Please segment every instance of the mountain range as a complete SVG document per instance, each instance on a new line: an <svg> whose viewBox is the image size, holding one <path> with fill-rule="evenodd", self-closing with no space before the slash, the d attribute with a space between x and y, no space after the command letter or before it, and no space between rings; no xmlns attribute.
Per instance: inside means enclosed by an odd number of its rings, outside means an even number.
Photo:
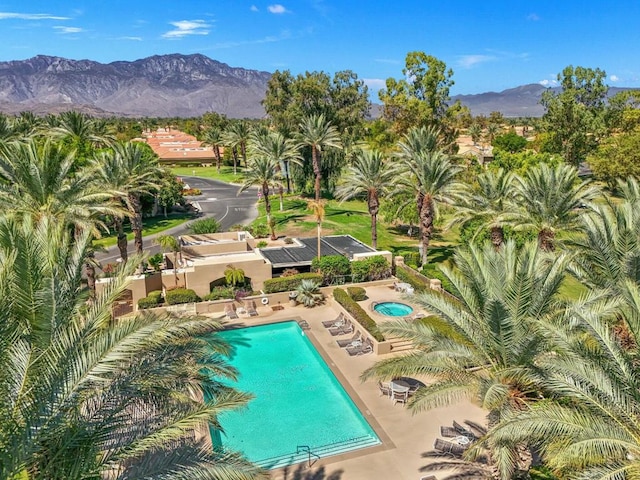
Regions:
<svg viewBox="0 0 640 480"><path fill-rule="evenodd" d="M193 117L208 112L218 112L232 118L260 118L266 115L260 101L264 98L270 76L269 72L232 67L200 54L185 55L171 54L154 56L134 61L118 61L106 64L88 60L76 60L40 55L26 60L0 62L0 112L11 114L29 110L37 114L54 113L70 110L79 110L95 116L178 117ZM539 117L545 112L539 101L546 88L539 84L530 84L502 91L470 95L457 95L452 97L468 107L473 115L488 115L495 110L507 117ZM377 116L381 106L373 105L372 116ZM611 88L610 93L621 90Z"/></svg>

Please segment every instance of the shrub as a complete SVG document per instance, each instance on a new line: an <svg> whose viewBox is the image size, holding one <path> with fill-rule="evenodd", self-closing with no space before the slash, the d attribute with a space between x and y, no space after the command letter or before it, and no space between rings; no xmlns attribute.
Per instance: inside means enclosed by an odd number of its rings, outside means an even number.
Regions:
<svg viewBox="0 0 640 480"><path fill-rule="evenodd" d="M257 241L256 247L259 248L263 248L267 247L268 243L267 241L262 240L258 242Z"/></svg>
<svg viewBox="0 0 640 480"><path fill-rule="evenodd" d="M306 279L313 280L317 282L322 282L322 276L316 273L301 273L301 274L285 277L281 277L265 280L263 289L265 293L275 293L295 290L300 285L301 281Z"/></svg>
<svg viewBox="0 0 640 480"><path fill-rule="evenodd" d="M334 299L364 328L378 341L384 341L384 336L380 331L376 323L359 304L350 297L345 290L336 287L333 292Z"/></svg>
<svg viewBox="0 0 640 480"><path fill-rule="evenodd" d="M200 299L195 292L191 289L179 288L171 290L166 293L166 302L170 305L198 302Z"/></svg>
<svg viewBox="0 0 640 480"><path fill-rule="evenodd" d="M101 267L105 277L109 278L113 276L117 272L118 268L118 264L116 263L108 263Z"/></svg>
<svg viewBox="0 0 640 480"><path fill-rule="evenodd" d="M162 253L158 253L149 257L148 262L155 271L160 271L161 269L161 265L164 261L164 257Z"/></svg>
<svg viewBox="0 0 640 480"><path fill-rule="evenodd" d="M214 218L205 218L191 222L187 227L191 233L196 234L204 234L217 233L220 229L220 223Z"/></svg>
<svg viewBox="0 0 640 480"><path fill-rule="evenodd" d="M300 273L297 269L293 268L288 268L284 270L281 275L283 277L288 277L299 274Z"/></svg>
<svg viewBox="0 0 640 480"><path fill-rule="evenodd" d="M421 257L419 252L408 250L399 252L399 255L403 256L405 264L409 265L413 265L417 267L421 265Z"/></svg>
<svg viewBox="0 0 640 480"><path fill-rule="evenodd" d="M353 283L362 282L380 280L391 276L391 268L389 262L382 256L372 256L361 260L355 261L351 263L352 277Z"/></svg>
<svg viewBox="0 0 640 480"><path fill-rule="evenodd" d="M223 299L230 299L235 298L235 291L233 287L229 286L217 286L212 288L211 292L204 297L203 296L203 300L212 301Z"/></svg>
<svg viewBox="0 0 640 480"><path fill-rule="evenodd" d="M287 238L284 238L284 243L287 244L293 244L294 242L295 241L291 238L289 237L285 237Z"/></svg>
<svg viewBox="0 0 640 480"><path fill-rule="evenodd" d="M353 287L347 287L347 292L351 298L355 301L362 301L367 299L366 292L365 288L352 286Z"/></svg>
<svg viewBox="0 0 640 480"><path fill-rule="evenodd" d="M421 293L430 290L430 285L427 280L419 276L418 272L415 271L411 268L405 265L396 265L396 277L403 282L408 283L413 287L415 293Z"/></svg>
<svg viewBox="0 0 640 480"><path fill-rule="evenodd" d="M229 231L250 231L251 230L249 226L241 224L233 224L229 229Z"/></svg>
<svg viewBox="0 0 640 480"><path fill-rule="evenodd" d="M153 291L149 293L147 297L140 298L138 301L138 308L142 309L153 308L159 306L162 302L162 292L158 290L157 291Z"/></svg>
<svg viewBox="0 0 640 480"><path fill-rule="evenodd" d="M334 283L337 278L347 276L351 274L351 267L349 259L342 255L330 255L319 258L315 257L312 261L311 266L311 270L322 275L324 284L329 284Z"/></svg>
<svg viewBox="0 0 640 480"><path fill-rule="evenodd" d="M446 276L441 272L436 264L428 264L423 266L422 274L431 279L437 279L441 281L442 288L448 292L453 293L456 291L454 287Z"/></svg>
<svg viewBox="0 0 640 480"><path fill-rule="evenodd" d="M255 224L249 227L249 231L254 238L265 238L270 236L270 231L269 226L265 223L261 223L259 224Z"/></svg>
<svg viewBox="0 0 640 480"><path fill-rule="evenodd" d="M182 194L185 196L195 196L202 195L202 191L200 189L196 188L186 188L188 189L183 189Z"/></svg>
<svg viewBox="0 0 640 480"><path fill-rule="evenodd" d="M303 304L306 308L311 308L323 303L325 299L324 295L320 290L320 283L316 281L308 279L304 279L296 289L297 296L296 297L297 302Z"/></svg>

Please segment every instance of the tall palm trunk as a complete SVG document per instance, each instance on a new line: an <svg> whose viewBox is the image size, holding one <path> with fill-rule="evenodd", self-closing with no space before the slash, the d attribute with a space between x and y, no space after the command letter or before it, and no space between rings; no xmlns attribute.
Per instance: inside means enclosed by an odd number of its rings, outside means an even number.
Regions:
<svg viewBox="0 0 640 480"><path fill-rule="evenodd" d="M319 218L317 221L317 243L318 259L322 258L321 257L321 221Z"/></svg>
<svg viewBox="0 0 640 480"><path fill-rule="evenodd" d="M368 208L371 218L371 238L372 248L377 251L377 214L379 211L379 200L377 195L370 192L368 196Z"/></svg>
<svg viewBox="0 0 640 480"><path fill-rule="evenodd" d="M221 160L220 147L217 145L216 145L213 147L216 159L216 164L218 174L220 172L221 164Z"/></svg>
<svg viewBox="0 0 640 480"><path fill-rule="evenodd" d="M90 251L86 254L84 266L85 274L87 281L87 285L89 292L89 299L92 300L96 297L95 281L96 275L94 257L94 251Z"/></svg>
<svg viewBox="0 0 640 480"><path fill-rule="evenodd" d="M421 198L418 202L419 210L421 241L422 245L422 262L424 266L427 262L427 257L430 240L432 237L433 232L434 210L433 199L429 195L421 196Z"/></svg>
<svg viewBox="0 0 640 480"><path fill-rule="evenodd" d="M490 238L493 245L497 250L504 242L504 231L501 226L493 225L490 230Z"/></svg>
<svg viewBox="0 0 640 480"><path fill-rule="evenodd" d="M174 250L173 254L174 272L175 287L177 288L178 286L178 279L179 279L177 270L178 266L178 252Z"/></svg>
<svg viewBox="0 0 640 480"><path fill-rule="evenodd" d="M143 243L142 230L143 226L142 221L142 207L139 195L135 194L129 194L129 201L131 208L131 218L132 230L134 233L134 242L137 254L142 255L143 253Z"/></svg>
<svg viewBox="0 0 640 480"><path fill-rule="evenodd" d="M275 234L274 223L271 217L271 205L269 197L269 186L266 184L262 184L262 192L265 203L265 209L267 217L267 223L270 229L271 233L271 240L276 240L277 238Z"/></svg>
<svg viewBox="0 0 640 480"><path fill-rule="evenodd" d="M318 202L320 201L321 179L320 158L320 154L315 146L312 149L312 164L315 177L315 201Z"/></svg>
<svg viewBox="0 0 640 480"><path fill-rule="evenodd" d="M248 168L247 162L246 147L245 143L243 141L240 145L240 149L242 158L244 163L245 168Z"/></svg>
<svg viewBox="0 0 640 480"><path fill-rule="evenodd" d="M234 175L238 174L237 173L237 167L238 157L237 148L233 146L232 151L233 163Z"/></svg>
<svg viewBox="0 0 640 480"><path fill-rule="evenodd" d="M282 185L280 185L279 188L279 195L280 207L280 211L283 211L284 209L284 199L283 201L284 194L284 190Z"/></svg>
<svg viewBox="0 0 640 480"><path fill-rule="evenodd" d="M128 254L127 249L128 243L126 234L124 233L123 220L120 218L116 218L115 222L117 233L117 243L123 263L125 263L128 259Z"/></svg>

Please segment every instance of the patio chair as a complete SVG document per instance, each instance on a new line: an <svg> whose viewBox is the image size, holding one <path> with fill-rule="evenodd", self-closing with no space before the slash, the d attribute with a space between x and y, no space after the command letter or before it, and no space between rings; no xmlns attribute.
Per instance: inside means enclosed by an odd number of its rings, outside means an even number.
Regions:
<svg viewBox="0 0 640 480"><path fill-rule="evenodd" d="M463 455L466 449L463 447L455 443L447 441L437 438L434 444L434 449L440 452L458 457Z"/></svg>
<svg viewBox="0 0 640 480"><path fill-rule="evenodd" d="M347 353L351 356L355 356L370 353L373 351L373 345L370 339L368 338L363 341L361 346L346 347Z"/></svg>
<svg viewBox="0 0 640 480"><path fill-rule="evenodd" d="M405 405L408 399L408 391L403 392L393 391L392 392L392 398L394 405L397 403L401 403Z"/></svg>
<svg viewBox="0 0 640 480"><path fill-rule="evenodd" d="M455 421L453 421L453 428L457 431L459 436L460 435L465 436L471 439L476 439L476 435L473 432L459 424Z"/></svg>
<svg viewBox="0 0 640 480"><path fill-rule="evenodd" d="M353 342L355 342L359 340L361 340L361 333L358 329L355 333L351 338L347 339L336 340L337 345L342 348L349 346L351 346Z"/></svg>
<svg viewBox="0 0 640 480"><path fill-rule="evenodd" d="M329 328L334 326L336 323L344 321L345 318L343 313L340 313L335 319L327 321L323 321L322 324L325 328Z"/></svg>
<svg viewBox="0 0 640 480"><path fill-rule="evenodd" d="M353 333L354 329L353 325L351 323L338 327L329 328L329 333L333 336L345 335L348 334Z"/></svg>
<svg viewBox="0 0 640 480"><path fill-rule="evenodd" d="M254 300L252 300L252 301L246 304L246 309L247 313L251 316L257 316L259 315L256 308L256 304Z"/></svg>
<svg viewBox="0 0 640 480"><path fill-rule="evenodd" d="M384 382L378 381L378 387L380 391L381 394L390 398L391 396L391 389L390 382Z"/></svg>
<svg viewBox="0 0 640 480"><path fill-rule="evenodd" d="M237 319L239 318L237 313L233 304L229 304L225 305L225 315L227 319Z"/></svg>
<svg viewBox="0 0 640 480"><path fill-rule="evenodd" d="M440 427L441 435L442 437L449 438L453 438L458 436L459 434L455 428L448 426L442 426Z"/></svg>

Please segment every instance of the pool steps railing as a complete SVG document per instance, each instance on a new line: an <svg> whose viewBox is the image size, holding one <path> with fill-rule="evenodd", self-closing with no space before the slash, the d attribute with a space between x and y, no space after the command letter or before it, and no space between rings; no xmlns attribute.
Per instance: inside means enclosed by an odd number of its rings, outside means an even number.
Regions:
<svg viewBox="0 0 640 480"><path fill-rule="evenodd" d="M314 447L312 451L310 446L302 445L298 445L295 451L289 453L263 459L253 462L264 468L270 469L292 465L306 461L311 462L311 456L318 457L314 462L321 458L348 452L354 450L371 446L380 445L380 440L376 437L371 435L367 435Z"/></svg>
<svg viewBox="0 0 640 480"><path fill-rule="evenodd" d="M296 448L296 453L298 456L301 452L307 452L308 454L308 460L307 464L308 468L312 467L315 462L321 458L320 456L312 452L309 446L305 445L298 445ZM315 458L312 463L311 457L314 456Z"/></svg>

